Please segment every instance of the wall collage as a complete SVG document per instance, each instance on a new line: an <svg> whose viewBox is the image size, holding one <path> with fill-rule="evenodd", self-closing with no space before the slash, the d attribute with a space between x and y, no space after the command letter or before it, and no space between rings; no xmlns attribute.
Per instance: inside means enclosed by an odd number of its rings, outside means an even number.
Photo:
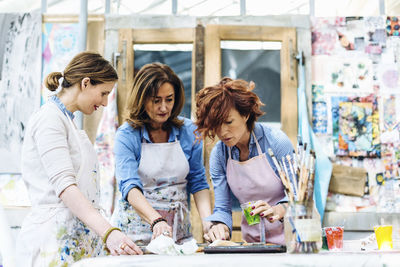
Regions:
<svg viewBox="0 0 400 267"><path fill-rule="evenodd" d="M327 210L346 211L365 211L400 212L400 196L399 188L400 168L400 78L400 18L380 16L378 17L346 17L316 18L312 20L312 123L314 132L330 157L335 163L355 167L362 167L367 171L368 175L364 197L354 197L329 193L327 203Z"/></svg>

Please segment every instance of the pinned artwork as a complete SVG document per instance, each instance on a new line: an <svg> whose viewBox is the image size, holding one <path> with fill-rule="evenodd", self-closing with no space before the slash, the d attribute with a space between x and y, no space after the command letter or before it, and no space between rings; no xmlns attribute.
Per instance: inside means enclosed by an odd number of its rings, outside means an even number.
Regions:
<svg viewBox="0 0 400 267"><path fill-rule="evenodd" d="M377 71L380 88L383 91L390 92L388 93L393 93L397 90L400 94L399 72L399 70L396 64L387 62L382 62L379 66Z"/></svg>
<svg viewBox="0 0 400 267"><path fill-rule="evenodd" d="M340 17L336 18L312 18L312 55L331 55L335 53L336 48L338 40L338 35L336 29L337 25L343 25L345 18Z"/></svg>
<svg viewBox="0 0 400 267"><path fill-rule="evenodd" d="M364 157L380 157L379 114L377 108L377 102L373 95L366 97L332 97L332 115L333 133L332 131L335 153L339 156Z"/></svg>
<svg viewBox="0 0 400 267"><path fill-rule="evenodd" d="M324 87L323 85L319 85L313 84L312 87L312 101L315 102L323 102L325 101L324 92Z"/></svg>
<svg viewBox="0 0 400 267"><path fill-rule="evenodd" d="M78 45L79 28L77 23L71 24L61 24L45 23L43 26L43 49L42 53L43 61L42 80L51 72L57 71L61 72L73 57L79 52ZM43 85L41 96L41 104L44 104L47 100L50 92Z"/></svg>
<svg viewBox="0 0 400 267"><path fill-rule="evenodd" d="M396 99L394 95L391 95L387 97L383 97L382 102L383 100L383 122L384 130L391 130L395 128L397 123L397 118Z"/></svg>
<svg viewBox="0 0 400 267"><path fill-rule="evenodd" d="M324 102L313 102L313 111L312 120L314 133L319 134L326 134L327 132L328 121L327 120L328 115L327 114L327 104Z"/></svg>
<svg viewBox="0 0 400 267"><path fill-rule="evenodd" d="M328 79L326 89L332 91L336 92L341 91L348 92L352 90L357 91L372 92L373 88L373 74L372 63L369 58L335 58L330 60L330 64L327 66L331 70L326 74Z"/></svg>
<svg viewBox="0 0 400 267"><path fill-rule="evenodd" d="M365 27L365 36L366 44L364 51L372 57L375 55L380 55L383 51L386 46L386 42L385 17L381 16L375 17L364 17Z"/></svg>
<svg viewBox="0 0 400 267"><path fill-rule="evenodd" d="M386 32L387 36L400 36L400 30L399 17L393 16L388 16L386 20Z"/></svg>
<svg viewBox="0 0 400 267"><path fill-rule="evenodd" d="M364 103L342 102L339 105L339 145L338 155L361 156L367 156L367 153L373 151L372 132L372 103Z"/></svg>
<svg viewBox="0 0 400 267"><path fill-rule="evenodd" d="M369 93L373 92L373 82L374 72L371 58L365 57L344 57L314 56L312 59L312 80L313 84L323 85L324 89L324 93L335 93L339 92L350 93Z"/></svg>

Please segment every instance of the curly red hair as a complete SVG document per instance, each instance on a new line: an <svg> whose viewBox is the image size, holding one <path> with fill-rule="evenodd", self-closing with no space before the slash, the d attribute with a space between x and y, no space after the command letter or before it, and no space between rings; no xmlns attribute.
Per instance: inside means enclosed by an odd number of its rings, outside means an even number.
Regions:
<svg viewBox="0 0 400 267"><path fill-rule="evenodd" d="M256 94L252 91L256 85L252 82L249 83L241 79L233 80L231 78L225 77L216 85L201 89L196 95L196 116L197 118L195 123L197 126L196 134L198 138L202 138L209 137L214 140L216 132L227 119L232 108L235 108L241 116L247 117L248 115L247 127L250 132L254 127L254 124L258 117L264 114L260 108L264 105Z"/></svg>

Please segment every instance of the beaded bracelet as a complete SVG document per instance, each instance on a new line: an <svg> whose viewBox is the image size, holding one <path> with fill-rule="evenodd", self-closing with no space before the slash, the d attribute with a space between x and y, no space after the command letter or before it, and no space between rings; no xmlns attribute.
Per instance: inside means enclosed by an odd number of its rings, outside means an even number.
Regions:
<svg viewBox="0 0 400 267"><path fill-rule="evenodd" d="M111 227L107 230L106 231L103 236L103 241L105 245L106 243L106 242L108 238L112 231L117 230L121 232L122 232L120 228L115 227Z"/></svg>
<svg viewBox="0 0 400 267"><path fill-rule="evenodd" d="M153 229L156 224L162 221L167 222L167 220L165 218L161 217L160 217L156 219L151 223L150 228L153 233Z"/></svg>

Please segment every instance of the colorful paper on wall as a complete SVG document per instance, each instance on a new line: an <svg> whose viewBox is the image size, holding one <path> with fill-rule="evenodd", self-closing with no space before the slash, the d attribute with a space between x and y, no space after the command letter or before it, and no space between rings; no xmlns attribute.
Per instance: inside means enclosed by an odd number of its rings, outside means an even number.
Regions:
<svg viewBox="0 0 400 267"><path fill-rule="evenodd" d="M324 93L334 93L341 92L354 94L355 93L371 93L373 90L373 79L374 73L371 59L367 57L352 57L314 56L312 60L312 80L313 84L324 85Z"/></svg>
<svg viewBox="0 0 400 267"><path fill-rule="evenodd" d="M326 134L327 132L327 124L328 126L327 117L327 106L325 102L313 102L313 111L312 115L313 129L315 134Z"/></svg>
<svg viewBox="0 0 400 267"><path fill-rule="evenodd" d="M332 97L332 136L335 153L340 156L371 157L380 157L380 141L379 118L379 113L377 107L377 99L372 95L365 97L347 97L343 96L337 97Z"/></svg>
<svg viewBox="0 0 400 267"><path fill-rule="evenodd" d="M400 36L400 28L399 17L393 16L388 16L386 20L386 30L387 36Z"/></svg>
<svg viewBox="0 0 400 267"><path fill-rule="evenodd" d="M397 124L396 105L396 100L394 95L391 95L391 96L383 98L383 111L384 129L393 129L396 124Z"/></svg>
<svg viewBox="0 0 400 267"><path fill-rule="evenodd" d="M42 50L43 64L42 79L43 81L50 72L62 72L73 57L79 52L78 45L79 28L77 23L71 24L61 24L45 23L43 26L43 37ZM47 100L50 91L43 86L42 85L41 104L44 104Z"/></svg>
<svg viewBox="0 0 400 267"><path fill-rule="evenodd" d="M379 64L378 71L378 77L380 88L383 92L385 91L391 93L395 93L396 91L400 93L399 72L398 66L396 64L388 62L381 62L383 63Z"/></svg>
<svg viewBox="0 0 400 267"><path fill-rule="evenodd" d="M325 100L324 91L324 87L323 85L319 85L313 84L312 87L312 101L315 102L324 102Z"/></svg>
<svg viewBox="0 0 400 267"><path fill-rule="evenodd" d="M330 55L335 54L338 44L338 35L336 29L339 26L344 25L345 21L344 22L344 17L338 17L334 18L312 18L312 55Z"/></svg>
<svg viewBox="0 0 400 267"><path fill-rule="evenodd" d="M339 144L338 155L361 156L365 157L373 150L372 133L372 103L342 102L339 105Z"/></svg>
<svg viewBox="0 0 400 267"><path fill-rule="evenodd" d="M328 74L329 76L327 77L329 80L326 87L326 90L335 91L333 92L343 91L348 92L352 90L357 91L372 92L373 88L372 83L373 78L372 61L368 58L338 58L334 59L331 59L328 66L330 67Z"/></svg>

